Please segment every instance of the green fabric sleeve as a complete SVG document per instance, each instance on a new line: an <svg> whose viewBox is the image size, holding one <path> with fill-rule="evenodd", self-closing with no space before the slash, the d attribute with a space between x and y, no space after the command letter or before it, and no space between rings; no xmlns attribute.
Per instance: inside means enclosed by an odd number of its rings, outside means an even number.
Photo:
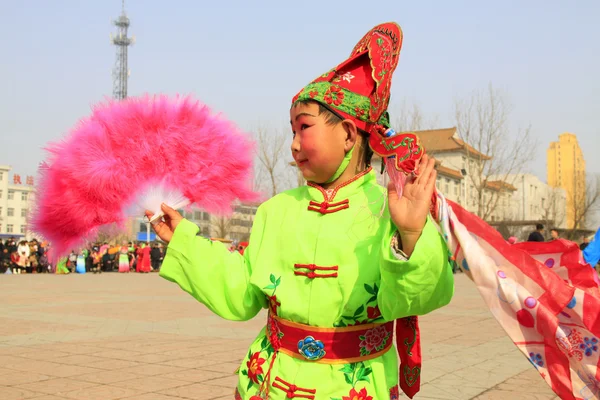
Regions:
<svg viewBox="0 0 600 400"><path fill-rule="evenodd" d="M250 284L251 269L252 247L259 245L263 227L262 220L257 213L254 223L249 245L243 256L236 251L231 253L223 243L197 236L199 229L196 225L184 219L178 225L168 246L168 250L160 271L160 276L179 285L184 290L216 314L228 320L244 321L252 318L257 315L261 308L266 307L266 299L259 290Z"/></svg>
<svg viewBox="0 0 600 400"><path fill-rule="evenodd" d="M399 318L416 315L423 315L448 304L453 296L454 284L452 269L448 259L448 250L445 242L432 222L428 219L421 235L409 260L398 260L394 255L390 245L392 235L396 232L396 228L392 224L389 234L385 236L382 253L381 272L381 285L378 295L378 303L383 317L389 321Z"/></svg>

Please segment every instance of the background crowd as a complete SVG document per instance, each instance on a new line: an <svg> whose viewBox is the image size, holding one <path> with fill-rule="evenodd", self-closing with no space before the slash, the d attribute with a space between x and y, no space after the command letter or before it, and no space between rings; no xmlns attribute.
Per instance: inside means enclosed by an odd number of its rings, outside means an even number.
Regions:
<svg viewBox="0 0 600 400"><path fill-rule="evenodd" d="M97 273L117 271L122 272L133 272L146 273L159 270L165 255L166 250L161 243L155 242L150 246L143 242L132 242L121 245L111 245L107 243L92 243L78 251L73 250L68 256L51 263L52 248L45 242L40 242L36 239L17 241L13 238L9 238L4 242L0 241L0 273L14 274L33 273L54 273L63 274L75 272L80 273L92 272Z"/></svg>

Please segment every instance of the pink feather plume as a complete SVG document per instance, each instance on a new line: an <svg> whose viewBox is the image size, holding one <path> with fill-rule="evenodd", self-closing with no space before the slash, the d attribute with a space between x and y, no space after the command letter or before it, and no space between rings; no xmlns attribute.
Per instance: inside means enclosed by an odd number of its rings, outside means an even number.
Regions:
<svg viewBox="0 0 600 400"><path fill-rule="evenodd" d="M160 184L181 192L190 202L198 205L208 212L226 214L230 212L233 200L257 201L260 196L251 189L253 142L232 123L212 113L208 107L189 97L169 97L162 95L126 99L120 102L110 101L94 107L92 115L78 123L65 140L48 145L49 158L40 168L41 177L37 193L37 203L32 220L32 229L53 244L55 257L59 257L78 247L103 224L123 223L126 217L125 211L148 185Z"/></svg>

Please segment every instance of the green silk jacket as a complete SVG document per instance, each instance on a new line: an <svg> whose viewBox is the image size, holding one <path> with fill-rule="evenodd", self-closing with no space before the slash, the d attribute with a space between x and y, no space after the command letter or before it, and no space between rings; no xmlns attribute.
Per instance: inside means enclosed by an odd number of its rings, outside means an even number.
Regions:
<svg viewBox="0 0 600 400"><path fill-rule="evenodd" d="M264 308L284 319L306 325L329 328L368 323L381 323L408 316L426 314L449 303L453 294L453 276L447 248L434 223L428 220L409 260L398 259L390 245L396 229L390 220L385 189L376 183L375 172L366 171L332 191L326 191L316 185L300 187L277 195L261 205L256 214L248 247L243 256L236 252L231 253L223 244L197 236L198 227L187 220L181 221L173 235L159 275L174 282L216 314L228 320L243 321L253 318ZM346 364L327 364L300 359L279 352L271 368L268 399L279 400L290 398L286 389L293 385L292 397L322 400L340 399L365 400L398 398L398 364L396 351L392 350L370 360ZM256 394L267 374L274 352L263 329L251 345L239 369L238 398L247 399ZM306 264L338 269L317 270L311 275ZM391 332L384 340L393 340Z"/></svg>

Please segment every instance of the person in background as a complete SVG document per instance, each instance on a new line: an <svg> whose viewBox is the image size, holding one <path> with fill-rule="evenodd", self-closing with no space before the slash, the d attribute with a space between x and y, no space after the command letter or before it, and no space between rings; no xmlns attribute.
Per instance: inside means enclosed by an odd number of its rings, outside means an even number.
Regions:
<svg viewBox="0 0 600 400"><path fill-rule="evenodd" d="M40 267L39 264L39 256L38 254L40 246L36 239L32 239L29 243L30 251L29 260L28 258L29 263L32 273L41 273Z"/></svg>
<svg viewBox="0 0 600 400"><path fill-rule="evenodd" d="M46 251L43 243L39 243L34 239L36 241L37 247L38 272L39 273L48 272L48 266L47 257L45 257L45 251Z"/></svg>
<svg viewBox="0 0 600 400"><path fill-rule="evenodd" d="M29 266L27 268L27 273L39 273L38 267L39 265L37 257L36 252L31 252L28 261Z"/></svg>
<svg viewBox="0 0 600 400"><path fill-rule="evenodd" d="M109 246L108 242L104 242L102 246L100 246L99 251L100 256L103 256L109 250L110 246Z"/></svg>
<svg viewBox="0 0 600 400"><path fill-rule="evenodd" d="M20 257L17 250L16 249L11 253L10 257L11 265L13 274L20 274L22 273L22 269L20 265L19 266L19 261Z"/></svg>
<svg viewBox="0 0 600 400"><path fill-rule="evenodd" d="M583 251L584 251L587 246L589 245L590 241L589 237L584 236L580 245L580 250Z"/></svg>
<svg viewBox="0 0 600 400"><path fill-rule="evenodd" d="M527 241L530 242L543 242L545 241L544 236L544 227L541 223L536 225L536 229L533 233L532 231L529 236Z"/></svg>
<svg viewBox="0 0 600 400"><path fill-rule="evenodd" d="M138 265L135 272L147 273L151 271L151 249L149 245L142 243L139 249Z"/></svg>
<svg viewBox="0 0 600 400"><path fill-rule="evenodd" d="M94 247L94 250L92 251L90 255L92 259L92 271L95 273L102 273L101 268L102 258L100 254L99 249L98 247Z"/></svg>
<svg viewBox="0 0 600 400"><path fill-rule="evenodd" d="M3 247L2 251L0 254L0 265L1 267L0 272L3 273L12 273L11 269L10 260L10 254L8 253L8 249L7 247Z"/></svg>
<svg viewBox="0 0 600 400"><path fill-rule="evenodd" d="M560 238L558 230L556 228L552 228L554 229L551 229L551 239L549 240L556 240Z"/></svg>
<svg viewBox="0 0 600 400"><path fill-rule="evenodd" d="M93 271L94 263L94 259L92 255L92 252L88 251L87 250L87 254L84 255L84 260L85 270L86 272L90 272Z"/></svg>
<svg viewBox="0 0 600 400"><path fill-rule="evenodd" d="M119 253L118 264L118 272L123 273L127 273L130 271L129 250L129 245L125 243L124 242L120 249Z"/></svg>
<svg viewBox="0 0 600 400"><path fill-rule="evenodd" d="M68 257L68 261L67 266L69 268L70 272L75 272L76 267L77 263L77 254L74 249L72 251Z"/></svg>
<svg viewBox="0 0 600 400"><path fill-rule="evenodd" d="M30 248L27 242L23 240L19 244L17 248L18 256L18 263L19 267L27 273L31 273L32 272L29 265Z"/></svg>
<svg viewBox="0 0 600 400"><path fill-rule="evenodd" d="M44 252L39 258L39 272L45 272L43 273L56 272L52 270L52 266L49 262L48 256L46 252Z"/></svg>
<svg viewBox="0 0 600 400"><path fill-rule="evenodd" d="M86 260L85 251L81 250L80 254L78 255L76 260L75 271L80 274L85 273L86 273Z"/></svg>
<svg viewBox="0 0 600 400"><path fill-rule="evenodd" d="M132 271L136 270L137 266L137 244L130 244L129 250L130 266L130 271Z"/></svg>
<svg viewBox="0 0 600 400"><path fill-rule="evenodd" d="M594 236L593 240L590 242L588 238L588 243L585 248L582 252L584 260L591 266L595 268L599 273L598 268L600 265L600 229L598 229Z"/></svg>
<svg viewBox="0 0 600 400"><path fill-rule="evenodd" d="M56 274L68 274L72 272L67 268L67 263L69 263L69 261L67 257L63 257L57 261L56 268Z"/></svg>
<svg viewBox="0 0 600 400"><path fill-rule="evenodd" d="M102 256L102 266L101 270L105 272L112 271L113 269L113 258L110 253L106 250Z"/></svg>
<svg viewBox="0 0 600 400"><path fill-rule="evenodd" d="M162 259L163 258L162 251L159 247L159 245L156 241L153 245L150 255L151 259L151 265L153 270L155 271L159 271Z"/></svg>
<svg viewBox="0 0 600 400"><path fill-rule="evenodd" d="M15 251L16 251L18 246L17 245L15 240L12 236L7 242L7 246L9 254L11 254Z"/></svg>

